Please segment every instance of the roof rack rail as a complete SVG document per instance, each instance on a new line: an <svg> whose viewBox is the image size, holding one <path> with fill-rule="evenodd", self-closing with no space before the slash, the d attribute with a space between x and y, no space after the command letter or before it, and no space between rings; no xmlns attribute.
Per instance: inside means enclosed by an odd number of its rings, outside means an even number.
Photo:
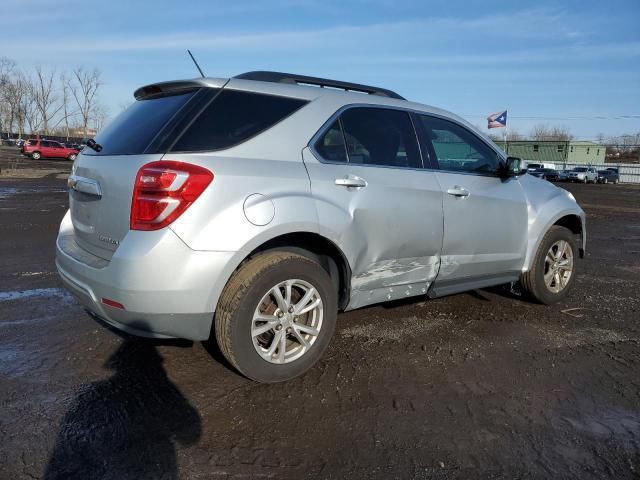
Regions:
<svg viewBox="0 0 640 480"><path fill-rule="evenodd" d="M302 75L279 72L263 71L253 71L237 75L232 78L279 83L285 83L305 85L310 85L340 89L347 91L353 91L399 99L406 100L405 98L390 90L377 87L354 83Z"/></svg>

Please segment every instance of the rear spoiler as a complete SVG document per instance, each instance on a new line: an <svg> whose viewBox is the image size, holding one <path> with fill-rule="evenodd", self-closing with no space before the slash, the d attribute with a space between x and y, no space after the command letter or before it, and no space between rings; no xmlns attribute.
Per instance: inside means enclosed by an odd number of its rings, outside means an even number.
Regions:
<svg viewBox="0 0 640 480"><path fill-rule="evenodd" d="M143 100L151 98L163 96L169 94L176 94L182 92L204 87L213 88L223 88L230 79L214 78L199 78L195 79L163 82L148 85L138 88L134 93L135 100Z"/></svg>

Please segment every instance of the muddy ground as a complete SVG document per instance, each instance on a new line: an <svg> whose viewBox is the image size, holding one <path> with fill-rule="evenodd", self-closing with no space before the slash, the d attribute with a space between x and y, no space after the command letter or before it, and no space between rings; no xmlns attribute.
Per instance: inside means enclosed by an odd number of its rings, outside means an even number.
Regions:
<svg viewBox="0 0 640 480"><path fill-rule="evenodd" d="M304 377L279 385L258 385L238 375L223 362L215 344L147 341L120 335L93 321L61 287L54 267L54 242L58 225L67 207L63 174L71 165L65 161L43 161L39 165L15 168L12 178L0 178L0 479L62 478L200 478L204 479L249 478L462 478L638 478L640 474L640 187L620 185L567 185L588 214L588 248L571 295L561 305L541 306L523 301L501 289L480 290L426 302L423 298L340 314L336 335L324 359ZM11 161L4 158L3 173Z"/></svg>

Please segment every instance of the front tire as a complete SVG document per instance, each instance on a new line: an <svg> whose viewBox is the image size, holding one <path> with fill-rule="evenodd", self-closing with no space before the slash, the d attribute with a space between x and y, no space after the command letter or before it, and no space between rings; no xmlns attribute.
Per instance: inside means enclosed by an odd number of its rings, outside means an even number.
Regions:
<svg viewBox="0 0 640 480"><path fill-rule="evenodd" d="M34 160L38 160L42 157L41 156L40 152L34 151L36 152L32 152L31 157Z"/></svg>
<svg viewBox="0 0 640 480"><path fill-rule="evenodd" d="M529 298L540 303L547 304L558 302L567 296L576 277L576 261L578 252L573 233L565 227L552 226L544 236L537 250L533 265L531 270L522 274L520 279L523 291Z"/></svg>
<svg viewBox="0 0 640 480"><path fill-rule="evenodd" d="M245 376L256 381L269 383L283 381L302 375L320 359L327 347L334 332L337 314L337 293L329 275L317 262L301 255L288 252L275 251L257 255L246 263L235 273L226 286L220 298L215 315L215 335L221 351L230 364Z"/></svg>

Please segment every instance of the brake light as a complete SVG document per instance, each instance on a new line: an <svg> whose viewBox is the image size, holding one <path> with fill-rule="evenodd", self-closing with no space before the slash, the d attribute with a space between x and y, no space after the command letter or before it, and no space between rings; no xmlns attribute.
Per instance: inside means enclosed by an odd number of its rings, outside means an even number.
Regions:
<svg viewBox="0 0 640 480"><path fill-rule="evenodd" d="M194 202L211 182L214 176L212 172L202 167L186 163L174 161L157 161L142 166L137 174L134 187L130 219L130 229L135 230L158 230L168 225L174 221Z"/></svg>

